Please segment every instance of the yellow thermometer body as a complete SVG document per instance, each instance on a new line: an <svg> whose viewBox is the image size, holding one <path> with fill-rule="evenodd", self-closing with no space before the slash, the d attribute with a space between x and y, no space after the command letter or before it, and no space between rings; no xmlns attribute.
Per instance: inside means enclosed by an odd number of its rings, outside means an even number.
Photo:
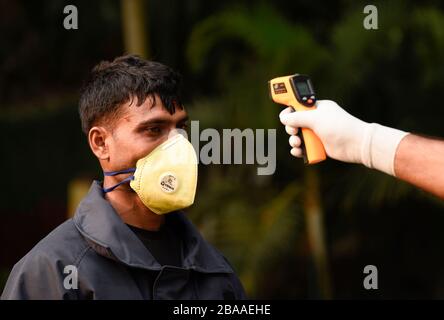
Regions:
<svg viewBox="0 0 444 320"><path fill-rule="evenodd" d="M269 85L270 95L273 101L280 104L292 107L296 111L306 111L315 109L316 96L309 77L305 75L296 74L292 75L275 78L269 81ZM315 134L313 131L307 128L302 128L298 134L302 142L302 148L305 163L312 164L320 162L326 159L326 155L324 147L320 139Z"/></svg>

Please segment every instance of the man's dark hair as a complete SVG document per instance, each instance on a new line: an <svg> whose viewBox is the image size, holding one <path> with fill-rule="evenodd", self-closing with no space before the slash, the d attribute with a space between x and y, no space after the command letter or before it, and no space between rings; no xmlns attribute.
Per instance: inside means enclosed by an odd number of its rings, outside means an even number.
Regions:
<svg viewBox="0 0 444 320"><path fill-rule="evenodd" d="M120 114L120 107L125 103L136 97L137 97L137 107L143 103L150 95L155 103L154 94L158 94L164 106L170 114L174 114L176 106L183 109L179 93L181 80L181 76L169 67L157 62L145 60L135 55L118 56L113 62L103 61L94 67L88 79L83 86L79 103L79 111L82 125L82 129L86 135L94 125L103 121L111 122L117 118Z"/></svg>

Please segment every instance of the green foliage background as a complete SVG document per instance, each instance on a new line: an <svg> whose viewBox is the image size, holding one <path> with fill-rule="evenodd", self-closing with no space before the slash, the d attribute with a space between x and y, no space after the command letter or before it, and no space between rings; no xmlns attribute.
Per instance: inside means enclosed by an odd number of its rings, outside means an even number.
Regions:
<svg viewBox="0 0 444 320"><path fill-rule="evenodd" d="M195 204L188 213L207 239L227 256L239 274L250 296L258 298L321 298L306 233L304 199L306 166L289 155L288 138L277 118L281 108L269 100L266 82L274 77L294 73L310 74L320 99L333 99L355 116L369 122L376 122L409 131L443 137L444 59L444 10L440 1L375 1L379 17L379 30L365 30L362 25L365 2L353 1L191 1L151 0L146 12L151 58L170 65L184 74L184 93L191 119L200 121L200 128L248 128L277 129L277 170L273 176L256 176L256 165L220 165L200 166L199 188ZM80 83L91 67L100 60L123 54L119 1L47 1L43 4L8 0L0 5L0 102L0 164L3 169L0 203L1 224L0 239L12 245L0 249L1 282L15 262L64 218L66 207L66 186L71 179L83 175L100 179L100 171L81 133L76 107ZM444 222L442 202L392 178L356 165L349 165L330 160L316 167L320 183L320 202L325 218L326 241L334 298L444 298L443 258L444 237L441 231ZM374 263L380 270L380 290L368 293L362 288L363 267ZM65 4L75 4L79 9L79 30L68 32L62 28L62 11Z"/></svg>

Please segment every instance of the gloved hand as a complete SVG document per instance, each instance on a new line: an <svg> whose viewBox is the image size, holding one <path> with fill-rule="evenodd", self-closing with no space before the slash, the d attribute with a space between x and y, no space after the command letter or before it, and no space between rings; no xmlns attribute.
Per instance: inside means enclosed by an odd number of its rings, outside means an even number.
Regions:
<svg viewBox="0 0 444 320"><path fill-rule="evenodd" d="M293 108L289 107L282 111L279 116L281 121L285 126L287 133L291 135L289 141L291 148L291 155L302 158L301 139L296 135L299 127L312 129L322 142L328 156L340 161L363 164L370 168L377 169L391 175L395 175L394 170L394 160L397 147L404 136L409 133L374 123L367 123L349 114L336 103L329 100L321 100L316 103L316 109L308 111L292 112Z"/></svg>

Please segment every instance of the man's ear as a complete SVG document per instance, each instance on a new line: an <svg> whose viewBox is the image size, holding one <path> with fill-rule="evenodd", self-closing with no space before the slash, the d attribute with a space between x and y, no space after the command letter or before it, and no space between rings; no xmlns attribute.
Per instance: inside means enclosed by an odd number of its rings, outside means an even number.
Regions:
<svg viewBox="0 0 444 320"><path fill-rule="evenodd" d="M90 147L95 155L100 160L109 160L109 147L107 143L107 140L109 133L104 127L96 126L91 128L88 134L88 140Z"/></svg>

